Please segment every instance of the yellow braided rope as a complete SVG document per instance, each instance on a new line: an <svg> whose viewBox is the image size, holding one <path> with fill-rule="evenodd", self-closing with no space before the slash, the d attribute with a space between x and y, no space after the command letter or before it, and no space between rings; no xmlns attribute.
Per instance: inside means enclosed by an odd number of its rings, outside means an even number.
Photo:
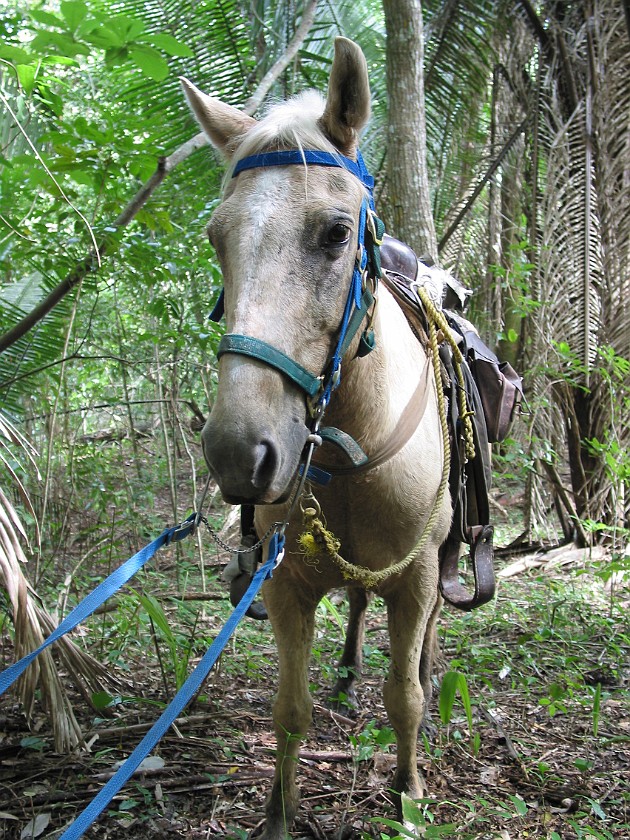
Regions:
<svg viewBox="0 0 630 840"><path fill-rule="evenodd" d="M362 566L352 564L339 555L340 542L325 526L315 507L307 507L303 512L305 529L298 541L306 558L311 560L321 553L327 554L340 569L344 579L357 581L367 589L375 588L391 576L403 572L417 556L426 543L441 511L442 502L447 488L450 468L450 444L444 395L441 383L441 374L439 352L439 344L436 327L436 321L446 337L448 328L444 320L446 330L442 329L437 318L429 317L429 343L436 386L439 414L443 443L443 462L442 475L434 506L418 542L405 558L386 569L374 571Z"/></svg>

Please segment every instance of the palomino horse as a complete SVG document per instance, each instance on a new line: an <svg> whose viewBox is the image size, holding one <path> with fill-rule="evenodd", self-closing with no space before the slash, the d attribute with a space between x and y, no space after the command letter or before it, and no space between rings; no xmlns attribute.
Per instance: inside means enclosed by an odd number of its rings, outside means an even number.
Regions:
<svg viewBox="0 0 630 840"><path fill-rule="evenodd" d="M298 538L305 525L290 501L305 469L304 453L321 443L321 415L360 446L369 459L362 469L343 468L304 502L312 514L320 508L339 557L376 575L366 583L386 602L392 661L384 688L384 703L397 739L397 766L392 788L416 798L423 794L417 767L416 742L430 693L431 644L441 603L438 588L438 549L447 536L452 512L449 494L443 492L443 438L437 405L438 394L429 356L408 325L405 316L385 287L372 297L378 271L360 270L365 262L363 229L374 227L367 200L369 182L358 154L358 135L370 116L370 95L365 58L356 44L338 37L326 101L313 91L276 106L260 123L183 81L190 107L212 143L226 155L230 167L223 197L207 228L223 269L226 334L220 349L218 393L202 435L205 458L226 502L256 504L256 529L260 536L273 530L275 522L285 519L286 555L262 591L279 652L279 684L272 714L278 743L274 782L266 809L265 840L285 839L298 807L297 756L312 717L308 672L317 602L332 588L348 586L354 635L346 649L360 648L362 618L367 604L365 575L342 571L320 538L307 561ZM421 393L423 403L404 441L386 457L377 457ZM313 463L341 466L341 453L326 445ZM372 332L374 350L356 351ZM387 570L403 558L408 560L389 577ZM347 694L352 688L350 680L340 686Z"/></svg>

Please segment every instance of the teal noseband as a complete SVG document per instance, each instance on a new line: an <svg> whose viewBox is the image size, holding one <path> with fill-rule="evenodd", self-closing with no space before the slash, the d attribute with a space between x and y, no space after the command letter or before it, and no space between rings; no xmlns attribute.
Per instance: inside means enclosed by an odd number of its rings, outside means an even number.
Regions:
<svg viewBox="0 0 630 840"><path fill-rule="evenodd" d="M225 334L220 341L217 352L217 359L226 353L240 354L259 360L281 372L302 390L312 399L321 388L322 377L314 376L302 366L281 351L269 344L259 339L239 334Z"/></svg>

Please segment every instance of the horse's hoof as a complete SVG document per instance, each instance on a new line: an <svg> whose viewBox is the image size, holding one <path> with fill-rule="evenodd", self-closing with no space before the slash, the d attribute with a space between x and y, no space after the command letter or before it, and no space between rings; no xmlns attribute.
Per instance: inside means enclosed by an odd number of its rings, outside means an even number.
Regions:
<svg viewBox="0 0 630 840"><path fill-rule="evenodd" d="M430 716L428 714L423 721L420 727L420 733L425 736L431 744L437 739L438 731L438 727L433 722Z"/></svg>
<svg viewBox="0 0 630 840"><path fill-rule="evenodd" d="M326 704L330 710L349 718L354 719L358 716L356 699L356 695L353 690L348 694L341 692L331 694L328 698Z"/></svg>

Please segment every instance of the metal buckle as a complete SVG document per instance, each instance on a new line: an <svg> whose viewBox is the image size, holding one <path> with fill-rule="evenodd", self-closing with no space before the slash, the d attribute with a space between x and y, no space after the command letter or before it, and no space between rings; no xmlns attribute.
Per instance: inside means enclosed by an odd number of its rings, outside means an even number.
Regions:
<svg viewBox="0 0 630 840"><path fill-rule="evenodd" d="M166 545L169 545L174 542L180 541L193 534L197 528L200 518L198 514L194 513L173 529L172 534L168 537Z"/></svg>
<svg viewBox="0 0 630 840"><path fill-rule="evenodd" d="M312 419L317 420L321 419L327 404L326 400L322 398L324 391L324 377L322 374L319 378L320 382L320 387L317 393L311 397L307 396L306 401L309 414Z"/></svg>

